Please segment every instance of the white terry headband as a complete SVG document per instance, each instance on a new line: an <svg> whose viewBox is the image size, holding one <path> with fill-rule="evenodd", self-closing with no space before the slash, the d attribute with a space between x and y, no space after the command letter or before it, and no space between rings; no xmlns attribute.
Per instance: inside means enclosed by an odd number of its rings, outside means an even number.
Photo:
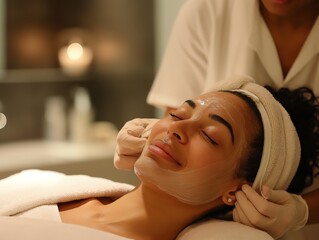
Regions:
<svg viewBox="0 0 319 240"><path fill-rule="evenodd" d="M297 170L299 164L301 149L299 139L293 123L291 120L289 115L279 102L274 98L268 90L254 82L254 80L247 76L243 76L223 81L219 83L214 90L223 90L240 92L252 99L255 103L261 115L264 131L264 141L262 157L257 175L253 184L253 188L260 191L262 194L261 187L264 184L273 189L287 189Z"/></svg>

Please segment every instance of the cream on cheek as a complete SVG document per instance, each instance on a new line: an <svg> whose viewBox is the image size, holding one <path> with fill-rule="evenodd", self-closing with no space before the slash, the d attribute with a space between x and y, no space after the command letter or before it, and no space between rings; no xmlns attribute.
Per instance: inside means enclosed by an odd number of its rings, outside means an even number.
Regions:
<svg viewBox="0 0 319 240"><path fill-rule="evenodd" d="M240 151L238 147L234 147L232 154L225 154L225 159L219 159L213 162L214 154L212 151L212 161L205 164L194 164L198 167L189 168L185 167L183 170L175 171L161 167L157 162L145 154L148 148L147 144L142 154L135 164L135 173L143 182L152 184L168 194L175 197L182 202L193 205L198 205L207 203L216 199L222 195L231 185L237 164L238 155L240 155ZM208 107L221 108L231 116L231 112L228 112L227 108L215 101L202 101L200 104L200 109L191 117L200 119L200 118ZM195 159L196 161L200 161L200 159Z"/></svg>
<svg viewBox="0 0 319 240"><path fill-rule="evenodd" d="M149 183L157 187L168 194L176 198L181 202L193 205L199 205L207 203L216 199L222 195L226 188L230 186L234 170L234 164L226 168L222 162L209 164L205 167L189 170L174 171L162 168L157 162L144 154L135 162L135 173L145 184Z"/></svg>

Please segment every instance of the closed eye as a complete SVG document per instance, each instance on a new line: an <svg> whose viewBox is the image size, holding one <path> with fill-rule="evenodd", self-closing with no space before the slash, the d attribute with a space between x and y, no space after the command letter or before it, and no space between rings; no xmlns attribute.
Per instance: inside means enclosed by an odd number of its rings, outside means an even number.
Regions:
<svg viewBox="0 0 319 240"><path fill-rule="evenodd" d="M178 120L184 120L182 118L172 113L169 113L169 114L173 119Z"/></svg>
<svg viewBox="0 0 319 240"><path fill-rule="evenodd" d="M210 142L211 143L215 145L218 145L218 143L209 136L206 132L202 130L201 132L204 138Z"/></svg>

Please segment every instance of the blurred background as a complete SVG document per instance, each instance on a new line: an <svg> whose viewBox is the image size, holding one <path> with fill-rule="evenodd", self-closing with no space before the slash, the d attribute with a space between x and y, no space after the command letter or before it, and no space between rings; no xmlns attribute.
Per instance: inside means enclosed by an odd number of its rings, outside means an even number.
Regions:
<svg viewBox="0 0 319 240"><path fill-rule="evenodd" d="M146 97L156 73L175 15L184 0L24 0L0 0L0 111L7 116L7 124L0 132L0 178L19 170L29 168L45 168L62 170L67 173L86 173L94 175L104 175L98 172L99 166L91 167L92 171L85 165L76 168L76 159L82 158L81 162L97 160L104 162L113 158L115 136L126 121L138 117L155 117L157 113L154 108L146 104ZM57 168L62 164L69 164L68 168ZM74 162L69 163L66 156ZM46 165L49 160L54 163ZM33 159L38 159L32 163Z"/></svg>

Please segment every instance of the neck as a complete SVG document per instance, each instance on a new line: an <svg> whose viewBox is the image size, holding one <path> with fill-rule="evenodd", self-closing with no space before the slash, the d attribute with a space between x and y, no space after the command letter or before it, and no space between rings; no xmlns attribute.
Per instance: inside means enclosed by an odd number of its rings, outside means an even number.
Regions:
<svg viewBox="0 0 319 240"><path fill-rule="evenodd" d="M313 1L313 3L309 4L303 8L297 11L290 13L279 15L269 12L261 2L260 5L260 11L268 26L269 25L277 25L284 27L288 27L296 29L301 28L306 28L304 27L310 28L313 26L318 16L319 12L319 1L315 0L317 1Z"/></svg>
<svg viewBox="0 0 319 240"><path fill-rule="evenodd" d="M142 184L134 190L117 200L111 204L105 206L103 210L105 218L103 221L105 225L105 230L122 236L137 239L150 239L154 240L161 239L175 239L180 232L194 221L200 218L208 211L222 206L222 201L219 199L212 202L212 203L199 206L193 206L182 203L176 199L154 188L149 187Z"/></svg>

